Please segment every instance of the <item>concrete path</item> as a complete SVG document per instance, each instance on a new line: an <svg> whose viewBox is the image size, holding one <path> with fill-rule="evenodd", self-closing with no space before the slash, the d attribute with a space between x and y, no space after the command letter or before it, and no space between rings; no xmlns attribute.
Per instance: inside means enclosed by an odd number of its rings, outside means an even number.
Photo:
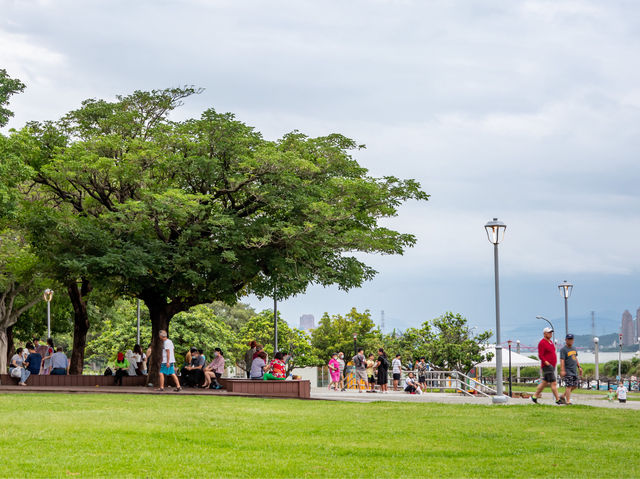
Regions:
<svg viewBox="0 0 640 479"><path fill-rule="evenodd" d="M311 395L312 399L358 402L372 402L377 401L400 402L456 404L470 404L491 405L491 399L484 397L471 397L453 393L427 393L420 395L412 395L402 392L395 392L391 391L386 394L378 393L360 393L353 391L330 391L325 388L311 388ZM607 408L640 410L640 401L631 400L624 404L617 402L610 402L605 399L595 398L585 394L574 394L572 399L575 405L583 405ZM522 405L537 406L530 399L509 398L508 405ZM567 406L557 406L552 399L552 395L547 392L539 402L539 404L561 407Z"/></svg>

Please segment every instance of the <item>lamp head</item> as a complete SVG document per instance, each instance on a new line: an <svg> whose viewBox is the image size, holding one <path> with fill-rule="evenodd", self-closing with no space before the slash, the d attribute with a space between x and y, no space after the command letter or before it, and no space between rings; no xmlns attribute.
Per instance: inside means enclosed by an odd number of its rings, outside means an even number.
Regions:
<svg viewBox="0 0 640 479"><path fill-rule="evenodd" d="M43 297L45 301L49 302L52 300L53 294L53 290L51 289L46 289L43 294Z"/></svg>
<svg viewBox="0 0 640 479"><path fill-rule="evenodd" d="M593 340L594 343L597 344L599 343L599 339L598 337L594 337Z"/></svg>
<svg viewBox="0 0 640 479"><path fill-rule="evenodd" d="M492 244L496 245L500 243L503 239L506 228L505 224L497 219L498 218L493 218L493 220L486 223L485 227L487 234L488 239Z"/></svg>
<svg viewBox="0 0 640 479"><path fill-rule="evenodd" d="M573 286L570 282L569 284L566 280L564 282L559 285L558 286L558 290L559 289L564 298L569 298L571 294Z"/></svg>

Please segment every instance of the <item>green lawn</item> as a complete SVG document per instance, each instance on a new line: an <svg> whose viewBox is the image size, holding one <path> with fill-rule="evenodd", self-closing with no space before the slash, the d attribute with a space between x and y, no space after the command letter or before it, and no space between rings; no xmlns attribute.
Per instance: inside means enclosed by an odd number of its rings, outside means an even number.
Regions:
<svg viewBox="0 0 640 479"><path fill-rule="evenodd" d="M640 477L640 464L634 444L640 439L637 411L583 407L451 405L379 402L366 404L339 402L166 395L2 394L0 400L2 477L251 477L255 478L294 477L368 478L375 477L612 477Z"/></svg>

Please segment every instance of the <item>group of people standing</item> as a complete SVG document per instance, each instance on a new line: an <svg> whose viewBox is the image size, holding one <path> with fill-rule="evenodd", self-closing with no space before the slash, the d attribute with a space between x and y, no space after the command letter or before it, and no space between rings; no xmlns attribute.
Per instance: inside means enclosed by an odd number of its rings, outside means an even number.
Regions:
<svg viewBox="0 0 640 479"><path fill-rule="evenodd" d="M26 387L28 378L32 375L64 375L68 374L69 366L69 360L63 351L62 347L55 348L52 338L48 338L46 344L40 344L39 338L33 338L33 341L26 344L25 348L19 347L11 358L9 366L9 374L13 377L19 379L18 385Z"/></svg>
<svg viewBox="0 0 640 479"><path fill-rule="evenodd" d="M403 367L400 354L396 354L393 360L389 361L387 354L383 348L379 348L376 355L372 353L365 357L364 348L358 348L356 353L352 358L356 386L359 392L365 392L375 393L377 385L381 393L388 393L389 369L392 369L393 391L398 391L402 378ZM346 382L345 371L347 363L343 352L335 352L328 363L330 379L329 390L346 390ZM411 371L405 381L405 392L415 393L426 388L427 374L430 367L423 356L415 366L419 374L418 380L415 379L414 375Z"/></svg>

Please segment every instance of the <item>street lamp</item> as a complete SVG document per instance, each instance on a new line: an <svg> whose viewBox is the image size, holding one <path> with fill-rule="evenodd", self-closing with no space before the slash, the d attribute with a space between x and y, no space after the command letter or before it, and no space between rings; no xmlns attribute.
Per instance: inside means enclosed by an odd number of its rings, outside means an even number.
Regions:
<svg viewBox="0 0 640 479"><path fill-rule="evenodd" d="M51 289L46 289L43 294L43 298L47 303L47 338L48 340L51 336L50 313L50 305L53 295L54 291Z"/></svg>
<svg viewBox="0 0 640 479"><path fill-rule="evenodd" d="M594 344L595 366L595 379L598 391L600 389L599 386L599 338L594 336L593 340Z"/></svg>
<svg viewBox="0 0 640 479"><path fill-rule="evenodd" d="M516 350L517 354L520 354L521 351L520 346L521 348L521 344L520 340L517 340L516 343ZM517 366L517 383L521 382L520 381L520 366Z"/></svg>
<svg viewBox="0 0 640 479"><path fill-rule="evenodd" d="M512 341L508 339L509 359L509 397L512 397L512 382L511 363L511 353L512 347L511 349Z"/></svg>
<svg viewBox="0 0 640 479"><path fill-rule="evenodd" d="M621 362L622 344L622 340L623 336L620 332L619 337L619 351L618 370L618 376L617 380L621 381L620 380L622 379L621 372Z"/></svg>
<svg viewBox="0 0 640 479"><path fill-rule="evenodd" d="M565 280L558 287L559 290L564 299L565 313L565 335L568 334L568 298L570 297L573 287L573 285Z"/></svg>
<svg viewBox="0 0 640 479"><path fill-rule="evenodd" d="M354 356L357 355L357 333L354 332L353 334L354 348Z"/></svg>
<svg viewBox="0 0 640 479"><path fill-rule="evenodd" d="M494 265L495 287L496 323L496 393L491 402L499 404L507 402L507 397L503 395L502 358L502 351L500 329L500 311L499 288L498 245L504 238L504 234L507 226L496 218L493 218L493 220L485 224L485 228L488 239L494 246Z"/></svg>
<svg viewBox="0 0 640 479"><path fill-rule="evenodd" d="M137 342L136 344L140 345L140 318L141 312L140 307L140 299L137 299Z"/></svg>

